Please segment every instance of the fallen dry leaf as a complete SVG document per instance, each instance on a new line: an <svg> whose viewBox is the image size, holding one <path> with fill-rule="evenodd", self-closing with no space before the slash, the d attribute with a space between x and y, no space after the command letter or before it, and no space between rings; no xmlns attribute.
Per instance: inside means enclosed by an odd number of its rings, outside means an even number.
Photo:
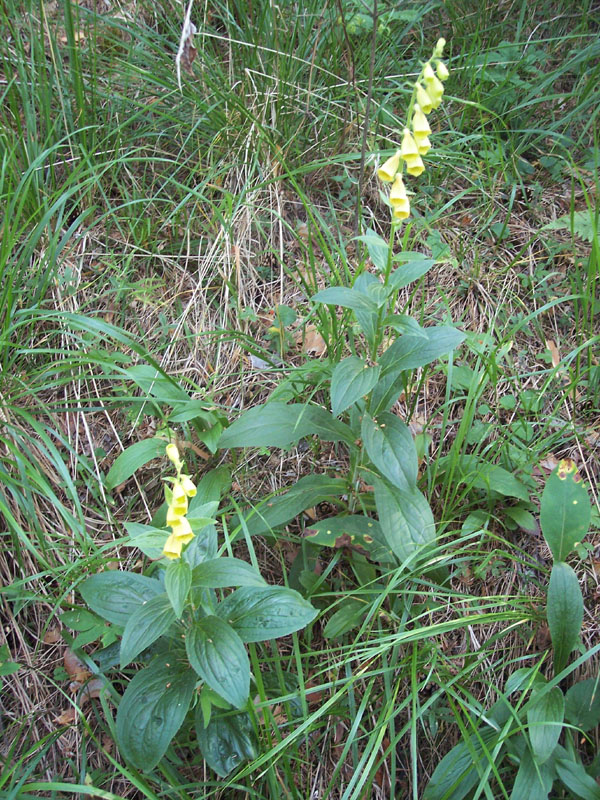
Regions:
<svg viewBox="0 0 600 800"><path fill-rule="evenodd" d="M106 683L100 678L94 678L86 683L79 696L78 701L81 708L82 706L91 699L99 697Z"/></svg>
<svg viewBox="0 0 600 800"><path fill-rule="evenodd" d="M64 667L73 683L83 684L91 675L91 672L87 668L83 662L68 648L65 651L63 658Z"/></svg>
<svg viewBox="0 0 600 800"><path fill-rule="evenodd" d="M315 326L307 326L303 337L300 333L299 339L302 343L302 348L307 354L318 357L323 356L327 351L327 345L324 339L318 331Z"/></svg>
<svg viewBox="0 0 600 800"><path fill-rule="evenodd" d="M54 644L62 639L60 631L58 628L52 628L47 630L43 638L44 644Z"/></svg>
<svg viewBox="0 0 600 800"><path fill-rule="evenodd" d="M73 724L76 720L76 711L74 707L70 707L70 708L63 712L58 716L52 720L59 726Z"/></svg>
<svg viewBox="0 0 600 800"><path fill-rule="evenodd" d="M545 341L546 348L550 351L552 360L552 364L554 368L558 367L561 360L559 352L557 346L553 340L550 339Z"/></svg>

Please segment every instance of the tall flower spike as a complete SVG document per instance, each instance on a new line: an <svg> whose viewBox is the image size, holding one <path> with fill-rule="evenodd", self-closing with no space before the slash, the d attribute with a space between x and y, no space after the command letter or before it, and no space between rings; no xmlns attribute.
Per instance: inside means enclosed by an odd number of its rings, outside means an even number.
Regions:
<svg viewBox="0 0 600 800"><path fill-rule="evenodd" d="M387 159L381 167L377 170L377 174L380 179L385 182L389 182L393 181L400 166L400 151L398 150L393 156Z"/></svg>

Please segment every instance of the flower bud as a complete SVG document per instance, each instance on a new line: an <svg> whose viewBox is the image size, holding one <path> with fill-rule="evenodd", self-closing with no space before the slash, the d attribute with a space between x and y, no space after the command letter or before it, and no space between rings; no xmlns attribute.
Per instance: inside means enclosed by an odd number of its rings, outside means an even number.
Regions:
<svg viewBox="0 0 600 800"><path fill-rule="evenodd" d="M446 42L445 38L442 37L438 39L435 47L434 54L436 57L441 58Z"/></svg>
<svg viewBox="0 0 600 800"><path fill-rule="evenodd" d="M449 76L449 71L443 61L439 61L436 68L437 76L441 81L447 80Z"/></svg>
<svg viewBox="0 0 600 800"><path fill-rule="evenodd" d="M169 459L173 464L177 470L181 469L182 463L180 459L179 452L177 446L173 443L171 443L166 446L166 454Z"/></svg>
<svg viewBox="0 0 600 800"><path fill-rule="evenodd" d="M428 92L421 84L417 83L416 86L416 96L417 102L425 114L430 113L434 106L433 105L432 100Z"/></svg>

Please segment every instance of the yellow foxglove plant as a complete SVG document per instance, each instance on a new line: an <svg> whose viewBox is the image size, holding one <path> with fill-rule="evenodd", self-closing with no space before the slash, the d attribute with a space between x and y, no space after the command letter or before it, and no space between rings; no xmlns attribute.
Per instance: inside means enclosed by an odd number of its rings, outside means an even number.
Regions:
<svg viewBox="0 0 600 800"><path fill-rule="evenodd" d="M183 474L184 464L180 457L176 444L168 444L166 450L166 454L177 471L176 477L168 479L172 484L172 488L165 487L166 500L168 505L166 523L172 530L164 546L163 555L170 559L176 559L181 557L182 547L195 537L186 516L188 509L188 498L195 496L196 492L196 486L188 475Z"/></svg>
<svg viewBox="0 0 600 800"><path fill-rule="evenodd" d="M408 175L417 177L423 173L425 166L422 157L426 155L432 147L429 137L432 131L426 115L441 105L444 89L443 83L449 76L448 69L442 60L445 39L441 38L437 42L431 57L423 66L420 75L414 85L407 115L408 125L404 127L401 145L394 155L387 159L376 172L381 181L392 184L389 197L394 219L404 221L410 214L410 203L402 176L405 167Z"/></svg>

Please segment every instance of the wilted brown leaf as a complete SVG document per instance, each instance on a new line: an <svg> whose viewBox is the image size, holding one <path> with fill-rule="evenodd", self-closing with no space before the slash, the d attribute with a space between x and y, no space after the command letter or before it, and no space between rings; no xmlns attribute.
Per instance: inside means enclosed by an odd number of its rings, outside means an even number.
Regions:
<svg viewBox="0 0 600 800"><path fill-rule="evenodd" d="M72 681L73 682L82 684L91 676L91 672L87 668L83 662L68 648L65 651L63 658L64 667Z"/></svg>
<svg viewBox="0 0 600 800"><path fill-rule="evenodd" d="M313 356L320 357L326 353L327 349L327 344L315 326L307 326L303 336L299 335L299 340L302 341L302 349L308 354Z"/></svg>
<svg viewBox="0 0 600 800"><path fill-rule="evenodd" d="M44 644L54 644L61 640L61 634L59 628L52 628L47 630L43 638Z"/></svg>
<svg viewBox="0 0 600 800"><path fill-rule="evenodd" d="M75 724L76 718L76 711L74 707L70 707L64 711L58 716L53 719L53 720L58 726Z"/></svg>
<svg viewBox="0 0 600 800"><path fill-rule="evenodd" d="M552 360L552 364L555 369L559 365L561 358L557 346L553 340L550 339L545 341L545 347L550 351Z"/></svg>

